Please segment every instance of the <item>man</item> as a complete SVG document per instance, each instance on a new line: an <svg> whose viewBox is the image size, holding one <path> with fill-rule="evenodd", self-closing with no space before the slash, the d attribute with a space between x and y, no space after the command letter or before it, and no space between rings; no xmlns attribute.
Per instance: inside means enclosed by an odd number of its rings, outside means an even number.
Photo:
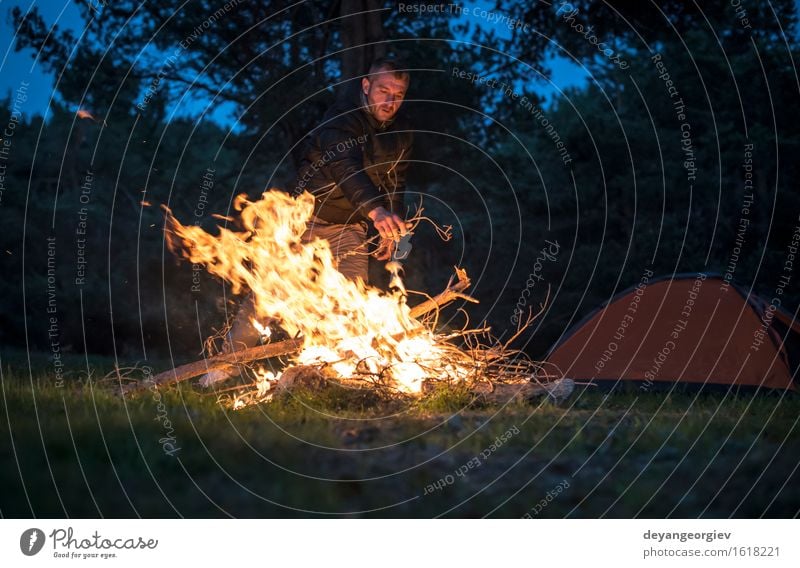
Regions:
<svg viewBox="0 0 800 568"><path fill-rule="evenodd" d="M322 238L329 241L339 271L349 279L368 281L368 259L365 247L370 222L382 239L373 255L379 260L389 260L399 238L407 233L407 225L404 220L403 195L406 173L413 135L404 117L398 114L409 86L410 76L400 63L391 59L379 59L372 64L354 96L346 97L327 111L321 123L303 141L303 155L293 189L295 195L307 190L315 196L314 214L302 239ZM250 322L255 313L252 295L244 301L234 321L223 349L227 352L254 346L259 342L259 335ZM233 376L237 371L232 369L207 373L199 383L206 387Z"/></svg>

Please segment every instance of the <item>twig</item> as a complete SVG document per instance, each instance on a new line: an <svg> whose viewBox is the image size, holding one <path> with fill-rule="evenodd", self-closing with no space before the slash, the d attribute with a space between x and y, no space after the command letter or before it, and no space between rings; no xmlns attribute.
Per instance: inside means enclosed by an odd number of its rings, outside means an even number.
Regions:
<svg viewBox="0 0 800 568"><path fill-rule="evenodd" d="M422 315L439 308L448 303L458 298L478 304L478 300L461 293L472 284L464 269L456 268L456 274L458 278L458 282L449 285L443 292L432 298L416 306L410 310L411 317L418 318Z"/></svg>
<svg viewBox="0 0 800 568"><path fill-rule="evenodd" d="M519 320L517 330L513 336L502 345L504 350L527 329L544 311L548 303L550 292L550 285L548 284L546 296L544 302L540 303L540 310L534 315L532 312L532 308L529 308L528 316L525 321Z"/></svg>

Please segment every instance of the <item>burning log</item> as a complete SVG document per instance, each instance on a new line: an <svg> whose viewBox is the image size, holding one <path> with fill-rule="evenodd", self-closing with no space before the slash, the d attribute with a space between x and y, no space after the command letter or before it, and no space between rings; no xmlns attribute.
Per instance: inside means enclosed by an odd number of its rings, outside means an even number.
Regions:
<svg viewBox="0 0 800 568"><path fill-rule="evenodd" d="M448 303L460 298L473 303L478 303L478 300L461 293L472 284L464 269L456 268L457 282L453 283L451 278L446 289L441 293L421 303L410 310L411 317L418 318L427 313L440 308Z"/></svg>
<svg viewBox="0 0 800 568"><path fill-rule="evenodd" d="M170 384L176 384L194 378L210 371L221 369L237 364L242 364L262 359L293 353L301 349L303 344L302 339L292 339L218 355L171 369L158 374L148 380L122 385L119 393L123 395L154 386L158 387Z"/></svg>

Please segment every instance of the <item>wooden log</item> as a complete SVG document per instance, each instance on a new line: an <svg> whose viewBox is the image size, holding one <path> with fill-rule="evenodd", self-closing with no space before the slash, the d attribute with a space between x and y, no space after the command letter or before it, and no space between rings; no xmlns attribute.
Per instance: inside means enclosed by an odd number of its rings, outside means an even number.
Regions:
<svg viewBox="0 0 800 568"><path fill-rule="evenodd" d="M314 366L304 365L297 365L285 369L281 374L280 378L274 386L274 390L290 392L299 387L304 387L310 390L321 390L327 385L328 379L320 369Z"/></svg>
<svg viewBox="0 0 800 568"><path fill-rule="evenodd" d="M292 339L279 342L271 343L251 348L218 355L202 360L180 366L163 372L139 382L122 385L119 393L123 395L154 386L158 387L170 384L176 384L194 378L210 371L222 369L235 365L291 353L298 351L303 345L302 339Z"/></svg>
<svg viewBox="0 0 800 568"><path fill-rule="evenodd" d="M574 382L570 379L561 379L550 383L540 384L528 381L519 383L505 384L494 384L485 388L476 389L475 391L485 403L504 404L516 398L527 401L533 400L538 397L545 396L556 402L560 402L570 396L574 389Z"/></svg>
<svg viewBox="0 0 800 568"><path fill-rule="evenodd" d="M471 281L467 275L465 270L456 268L456 273L459 281L453 283L451 282L445 290L432 298L425 301L412 308L409 314L415 319L429 312L439 308L452 301L459 298L464 299L473 303L478 303L478 300L461 293L471 285Z"/></svg>

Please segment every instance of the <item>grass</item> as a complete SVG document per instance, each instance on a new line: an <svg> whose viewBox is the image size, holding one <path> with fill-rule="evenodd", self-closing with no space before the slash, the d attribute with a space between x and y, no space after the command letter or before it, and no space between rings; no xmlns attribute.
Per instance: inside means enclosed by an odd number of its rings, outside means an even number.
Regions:
<svg viewBox="0 0 800 568"><path fill-rule="evenodd" d="M800 398L770 395L633 393L609 394L580 389L565 403L510 404L505 407L478 405L464 388L439 390L421 400L389 401L343 388L314 393L305 391L235 413L218 405L215 399L189 385L121 400L95 381L82 381L77 373L68 374L64 386L56 386L44 360L37 360L29 372L26 361L3 359L0 428L0 513L4 517L264 517L347 516L370 517L644 517L793 517L800 511L798 422ZM97 378L111 362L94 360ZM81 360L67 361L67 368L80 368Z"/></svg>

